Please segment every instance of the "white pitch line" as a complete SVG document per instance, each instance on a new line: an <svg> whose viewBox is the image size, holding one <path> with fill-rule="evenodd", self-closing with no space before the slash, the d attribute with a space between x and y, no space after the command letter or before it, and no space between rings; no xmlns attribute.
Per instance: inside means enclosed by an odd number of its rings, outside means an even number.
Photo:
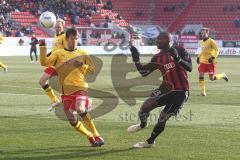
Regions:
<svg viewBox="0 0 240 160"><path fill-rule="evenodd" d="M1 86L7 87L18 88L24 88L36 90L40 90L41 88L27 87L21 86L7 85L0 85Z"/></svg>
<svg viewBox="0 0 240 160"><path fill-rule="evenodd" d="M26 94L13 93L1 92L0 91L0 95L12 95L25 96L46 96L44 95L40 95Z"/></svg>

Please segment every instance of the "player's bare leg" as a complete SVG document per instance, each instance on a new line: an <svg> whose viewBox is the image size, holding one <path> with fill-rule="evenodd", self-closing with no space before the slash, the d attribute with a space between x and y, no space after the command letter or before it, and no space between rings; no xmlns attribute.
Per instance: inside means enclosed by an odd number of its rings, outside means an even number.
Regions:
<svg viewBox="0 0 240 160"><path fill-rule="evenodd" d="M202 96L206 96L206 90L205 86L204 73L199 73L199 86L201 91L200 95Z"/></svg>
<svg viewBox="0 0 240 160"><path fill-rule="evenodd" d="M40 78L39 83L40 85L46 93L50 99L51 101L51 105L48 110L48 111L52 111L54 108L60 104L60 102L56 95L55 94L52 88L49 86L48 81L51 76L51 75L44 73Z"/></svg>
<svg viewBox="0 0 240 160"><path fill-rule="evenodd" d="M214 74L209 74L209 79L212 81L214 81Z"/></svg>

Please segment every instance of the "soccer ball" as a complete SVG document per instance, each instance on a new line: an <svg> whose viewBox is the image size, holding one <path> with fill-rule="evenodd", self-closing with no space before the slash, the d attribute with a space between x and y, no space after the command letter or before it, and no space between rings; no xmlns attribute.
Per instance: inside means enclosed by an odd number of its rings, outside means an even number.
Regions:
<svg viewBox="0 0 240 160"><path fill-rule="evenodd" d="M40 15L39 22L40 20L40 25L45 28L49 28L47 29L54 27L56 22L56 17L52 12L46 11L48 12L44 12Z"/></svg>

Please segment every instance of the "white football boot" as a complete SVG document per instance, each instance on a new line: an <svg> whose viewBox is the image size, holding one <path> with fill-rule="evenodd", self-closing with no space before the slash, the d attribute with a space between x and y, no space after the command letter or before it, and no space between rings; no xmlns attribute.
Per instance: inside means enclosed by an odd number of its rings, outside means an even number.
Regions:
<svg viewBox="0 0 240 160"><path fill-rule="evenodd" d="M136 124L131 126L126 130L130 133L134 133L139 131L148 127L148 123L143 129L140 125L141 124Z"/></svg>
<svg viewBox="0 0 240 160"><path fill-rule="evenodd" d="M51 105L50 107L49 105L48 112L54 111L53 110L60 104L62 103L59 101L55 101L57 102L53 102Z"/></svg>
<svg viewBox="0 0 240 160"><path fill-rule="evenodd" d="M153 144L150 144L146 141L142 142L139 142L132 146L135 148L150 148L155 146L155 140Z"/></svg>
<svg viewBox="0 0 240 160"><path fill-rule="evenodd" d="M229 80L229 79L227 75L225 74L227 73L221 73L223 74L223 78L227 83Z"/></svg>

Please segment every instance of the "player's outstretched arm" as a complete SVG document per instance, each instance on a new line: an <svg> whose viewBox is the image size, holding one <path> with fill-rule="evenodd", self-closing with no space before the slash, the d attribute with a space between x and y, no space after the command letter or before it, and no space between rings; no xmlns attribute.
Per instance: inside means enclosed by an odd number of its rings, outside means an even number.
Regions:
<svg viewBox="0 0 240 160"><path fill-rule="evenodd" d="M47 51L46 44L44 39L41 39L39 42L40 57L40 64L43 66L47 66Z"/></svg>
<svg viewBox="0 0 240 160"><path fill-rule="evenodd" d="M183 66L183 68L190 72L192 71L192 64L191 59L186 59L188 60L182 59L181 60L179 63Z"/></svg>
<svg viewBox="0 0 240 160"><path fill-rule="evenodd" d="M44 39L43 39L39 41L40 55L40 62L42 66L47 66L49 65L54 66L57 59L57 54L54 54L57 52L53 52L50 56L47 57L47 51L46 44Z"/></svg>
<svg viewBox="0 0 240 160"><path fill-rule="evenodd" d="M151 62L144 65L143 66L140 62L140 54L136 47L133 46L132 45L130 49L131 53L133 62L135 62L135 65L137 69L141 75L142 76L144 77L148 75L153 72L153 71L157 69L157 64L155 60L154 59L156 58L152 58Z"/></svg>

